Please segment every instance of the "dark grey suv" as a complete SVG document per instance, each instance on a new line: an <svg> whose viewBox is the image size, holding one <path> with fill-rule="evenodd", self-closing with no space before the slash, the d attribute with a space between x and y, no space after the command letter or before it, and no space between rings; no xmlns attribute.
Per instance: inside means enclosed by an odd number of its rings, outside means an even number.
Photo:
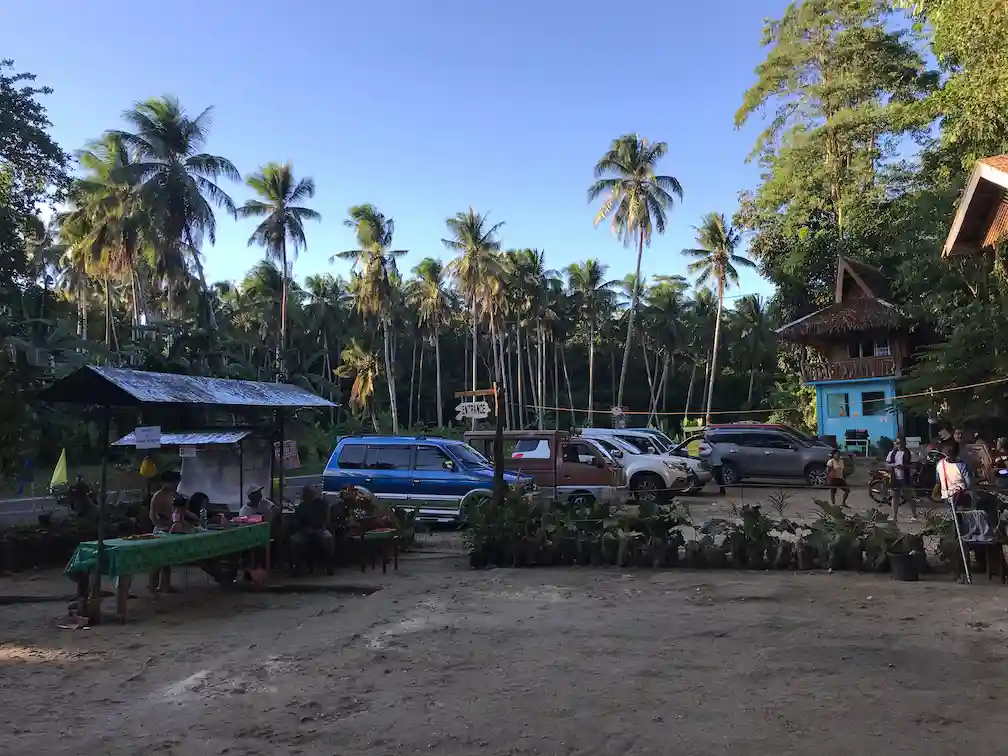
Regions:
<svg viewBox="0 0 1008 756"><path fill-rule="evenodd" d="M767 429L734 428L730 429L711 429L703 432L704 439L711 448L709 458L711 466L725 485L731 485L745 478L801 478L813 486L827 486L826 463L833 451L829 446L808 443L782 431Z"/></svg>

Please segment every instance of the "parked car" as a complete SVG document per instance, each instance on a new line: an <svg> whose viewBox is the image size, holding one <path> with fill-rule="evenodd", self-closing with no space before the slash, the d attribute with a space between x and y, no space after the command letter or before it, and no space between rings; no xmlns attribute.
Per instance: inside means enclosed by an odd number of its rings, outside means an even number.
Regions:
<svg viewBox="0 0 1008 756"><path fill-rule="evenodd" d="M620 429L586 428L581 430L581 436L597 439L614 439L624 444L630 444L639 454L673 456L676 462L685 467L692 481L685 493L696 493L712 480L713 472L707 459L691 455L684 449L679 453L672 454L675 444L657 429Z"/></svg>
<svg viewBox="0 0 1008 756"><path fill-rule="evenodd" d="M710 448L708 458L717 478L726 485L732 485L746 478L802 478L810 485L823 486L827 484L826 463L833 451L828 445L808 443L780 429L755 427L747 424L706 429L687 438L676 449L684 449L700 440ZM845 464L852 465L849 456L845 455Z"/></svg>
<svg viewBox="0 0 1008 756"><path fill-rule="evenodd" d="M683 460L675 459L663 455L643 454L634 446L615 437L598 437L591 440L603 447L624 469L629 483L629 488L637 501L659 501L674 493L686 493L692 486L691 476Z"/></svg>
<svg viewBox="0 0 1008 756"><path fill-rule="evenodd" d="M598 443L563 431L510 431L503 434L508 449L505 462L506 469L532 477L543 495L584 505L597 501L607 504L621 504L628 498L626 474L622 468ZM487 456L492 455L493 431L475 431L464 434L465 441Z"/></svg>
<svg viewBox="0 0 1008 756"><path fill-rule="evenodd" d="M417 520L449 523L461 522L468 503L491 498L494 470L488 459L467 444L456 440L418 436L347 436L338 442L322 475L324 492L336 492L349 485L355 486L382 503L417 509ZM520 484L527 492L534 492L535 482L531 476L505 472L505 481L510 485Z"/></svg>

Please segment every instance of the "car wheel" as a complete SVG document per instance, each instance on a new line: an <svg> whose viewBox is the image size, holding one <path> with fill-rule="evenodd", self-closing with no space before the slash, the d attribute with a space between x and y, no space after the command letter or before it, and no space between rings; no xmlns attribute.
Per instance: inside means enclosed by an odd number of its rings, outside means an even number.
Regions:
<svg viewBox="0 0 1008 756"><path fill-rule="evenodd" d="M569 502L572 506L589 508L595 501L595 497L589 493L583 492L581 493L575 493L570 496Z"/></svg>
<svg viewBox="0 0 1008 756"><path fill-rule="evenodd" d="M740 477L737 469L734 464L727 462L723 462L721 468L721 483L725 486L731 486L736 485L740 482Z"/></svg>
<svg viewBox="0 0 1008 756"><path fill-rule="evenodd" d="M692 495L699 493L703 489L703 485L695 473L691 472L689 475L689 482L688 486L684 491L685 494Z"/></svg>
<svg viewBox="0 0 1008 756"><path fill-rule="evenodd" d="M805 476L809 485L817 487L825 487L829 484L825 465L819 464L813 464L806 467Z"/></svg>
<svg viewBox="0 0 1008 756"><path fill-rule="evenodd" d="M664 487L664 482L661 477L653 473L640 473L631 480L631 489L634 493L635 499L639 502L656 502L660 500Z"/></svg>

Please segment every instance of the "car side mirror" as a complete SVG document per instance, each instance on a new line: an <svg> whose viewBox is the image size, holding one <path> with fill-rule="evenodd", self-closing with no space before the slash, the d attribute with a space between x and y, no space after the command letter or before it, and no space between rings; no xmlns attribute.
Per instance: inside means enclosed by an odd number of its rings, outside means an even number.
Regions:
<svg viewBox="0 0 1008 756"><path fill-rule="evenodd" d="M455 468L455 463L451 460L445 460L442 462L442 466L445 470L454 472Z"/></svg>
<svg viewBox="0 0 1008 756"><path fill-rule="evenodd" d="M619 459L623 458L624 454L623 454L622 450L616 449L611 452L611 454L615 459Z"/></svg>

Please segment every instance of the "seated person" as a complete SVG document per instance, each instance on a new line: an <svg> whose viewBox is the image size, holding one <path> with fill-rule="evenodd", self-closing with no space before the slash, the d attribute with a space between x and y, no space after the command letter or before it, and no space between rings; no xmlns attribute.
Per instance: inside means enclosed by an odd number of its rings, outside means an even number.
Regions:
<svg viewBox="0 0 1008 756"><path fill-rule="evenodd" d="M189 510L189 503L186 497L177 493L173 500L171 518L171 525L169 532L173 534L196 533L197 527L192 520L192 514Z"/></svg>
<svg viewBox="0 0 1008 756"><path fill-rule="evenodd" d="M326 561L327 573L331 574L335 558L335 539L330 529L330 505L314 486L305 486L302 490L302 500L295 513L295 531L291 537L291 543L294 548L295 556L298 563L303 563L309 548L320 548Z"/></svg>
<svg viewBox="0 0 1008 756"><path fill-rule="evenodd" d="M241 508L239 512L239 516L262 516L264 520L270 520L279 513L280 508L262 494L263 486L259 485L252 485L247 490L247 501Z"/></svg>

